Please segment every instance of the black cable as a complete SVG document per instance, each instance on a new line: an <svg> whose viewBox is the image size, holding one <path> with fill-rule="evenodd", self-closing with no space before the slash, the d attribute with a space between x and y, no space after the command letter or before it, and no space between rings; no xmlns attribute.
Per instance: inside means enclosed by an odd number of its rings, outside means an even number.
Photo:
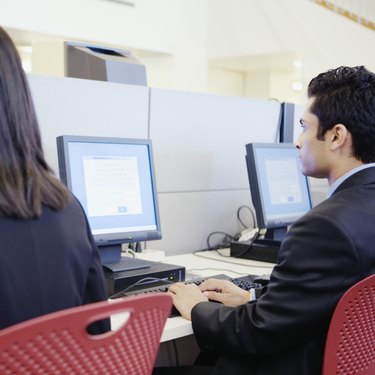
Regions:
<svg viewBox="0 0 375 375"><path fill-rule="evenodd" d="M256 220L254 210L250 207L246 205L243 205L239 207L237 211L237 218L241 225L246 229L250 228L249 227L245 225L240 216L240 214L241 210L245 208L249 210L251 214L253 223L253 228L257 227L256 226Z"/></svg>
<svg viewBox="0 0 375 375"><path fill-rule="evenodd" d="M209 234L206 241L207 243L207 249L203 249L198 251L203 251L216 250L222 248L228 247L232 241L236 241L238 239L239 235L240 234L238 234L234 236L222 231L214 231ZM237 218L238 220L245 229L249 228L242 220L240 215L241 211L245 208L249 210L251 214L254 228L256 227L256 221L255 214L252 208L248 206L244 205L241 205L237 210ZM213 246L210 241L213 235L223 235L223 240L214 246Z"/></svg>
<svg viewBox="0 0 375 375"><path fill-rule="evenodd" d="M232 258L232 256L230 255L226 255L222 254L219 250L221 249L218 249L214 251L216 252L216 253L223 257Z"/></svg>
<svg viewBox="0 0 375 375"><path fill-rule="evenodd" d="M136 286L142 284L146 281L155 281L153 282L161 281L166 283L167 284L172 284L176 283L165 279L164 279L152 277L146 277L144 278L143 278L134 283L120 291L110 296L109 299L117 298L131 289Z"/></svg>
<svg viewBox="0 0 375 375"><path fill-rule="evenodd" d="M260 234L259 230L251 240L249 240L249 243L246 249L240 253L235 255L230 255L234 258L243 258L244 255L248 253L251 249L253 245L254 241L255 241L259 238Z"/></svg>
<svg viewBox="0 0 375 375"><path fill-rule="evenodd" d="M207 238L207 249L204 250L212 250L225 247L225 245L229 245L230 243L230 241L234 241L235 239L233 236L225 232L221 231L214 231L209 234ZM222 242L214 247L211 246L210 241L210 240L213 235L217 235L220 234L224 236Z"/></svg>
<svg viewBox="0 0 375 375"><path fill-rule="evenodd" d="M135 247L135 252L139 253L142 252L142 244L140 242L136 242Z"/></svg>

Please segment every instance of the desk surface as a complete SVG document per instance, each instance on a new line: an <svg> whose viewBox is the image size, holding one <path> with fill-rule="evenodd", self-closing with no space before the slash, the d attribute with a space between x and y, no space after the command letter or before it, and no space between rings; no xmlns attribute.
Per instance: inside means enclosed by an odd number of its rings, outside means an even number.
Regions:
<svg viewBox="0 0 375 375"><path fill-rule="evenodd" d="M269 263L229 257L229 249L219 250L222 255L215 251L211 251L199 252L195 254L188 254L166 257L161 261L165 263L185 266L186 270L186 279L196 276L206 277L218 274L225 274L231 277L237 277L252 274L258 275L269 274L273 268L273 264ZM167 341L193 334L192 326L191 322L181 317L168 318L161 338L161 342ZM112 327L115 329L120 326L124 319L119 314L111 318Z"/></svg>

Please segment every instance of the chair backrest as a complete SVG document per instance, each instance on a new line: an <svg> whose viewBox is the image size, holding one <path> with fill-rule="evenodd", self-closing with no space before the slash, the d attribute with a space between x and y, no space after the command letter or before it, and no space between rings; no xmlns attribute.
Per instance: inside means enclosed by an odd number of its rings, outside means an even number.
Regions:
<svg viewBox="0 0 375 375"><path fill-rule="evenodd" d="M49 314L20 323L0 331L0 374L5 375L31 374L39 375L58 374L62 375L89 374L126 374L147 375L151 374L159 347L160 339L166 320L170 313L172 302L170 295L160 293L123 298L109 302L105 301L72 308ZM87 328L91 323L106 318L110 315L127 311L128 319L119 329L98 335L91 335L87 332Z"/></svg>
<svg viewBox="0 0 375 375"><path fill-rule="evenodd" d="M375 375L375 274L364 279L353 286L342 296L337 305L331 320L326 341L323 365L323 375L348 375L352 374L363 375Z"/></svg>

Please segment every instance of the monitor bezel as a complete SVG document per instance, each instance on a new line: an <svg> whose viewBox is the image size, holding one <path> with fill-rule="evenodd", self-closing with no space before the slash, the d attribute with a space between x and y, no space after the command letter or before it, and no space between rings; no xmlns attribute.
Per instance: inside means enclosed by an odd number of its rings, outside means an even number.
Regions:
<svg viewBox="0 0 375 375"><path fill-rule="evenodd" d="M153 153L152 143L151 139L127 138L73 135L61 135L56 138L57 143L59 170L60 180L72 191L72 184L70 164L69 143L75 142L80 143L94 143L117 144L130 144L135 145L139 144L147 146L148 150L149 161L153 198L155 221L156 229L126 232L100 233L93 233L94 240L99 247L118 245L126 243L132 243L149 241L154 240L158 240L162 238L157 190L156 183Z"/></svg>
<svg viewBox="0 0 375 375"><path fill-rule="evenodd" d="M265 210L264 195L261 191L260 186L261 186L260 177L260 166L256 157L257 150L261 148L276 149L295 149L297 153L294 143L250 143L246 145L246 158L249 182L252 200L256 215L258 226L261 229L269 229L286 228L290 225L302 215L291 215L282 219L277 222L268 220ZM311 194L309 182L307 177L302 175L305 183L306 193L308 200L309 210L312 206Z"/></svg>

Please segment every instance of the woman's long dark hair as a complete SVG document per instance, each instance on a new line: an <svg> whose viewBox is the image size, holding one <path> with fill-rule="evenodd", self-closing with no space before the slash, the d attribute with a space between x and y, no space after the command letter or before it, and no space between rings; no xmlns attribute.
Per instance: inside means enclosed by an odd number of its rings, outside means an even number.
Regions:
<svg viewBox="0 0 375 375"><path fill-rule="evenodd" d="M6 32L0 26L0 215L27 219L39 217L42 211L42 204L57 210L63 209L69 198L69 193L62 183L54 177L51 169L45 161L42 147L39 127L27 79L22 67L19 55L12 41Z"/></svg>

